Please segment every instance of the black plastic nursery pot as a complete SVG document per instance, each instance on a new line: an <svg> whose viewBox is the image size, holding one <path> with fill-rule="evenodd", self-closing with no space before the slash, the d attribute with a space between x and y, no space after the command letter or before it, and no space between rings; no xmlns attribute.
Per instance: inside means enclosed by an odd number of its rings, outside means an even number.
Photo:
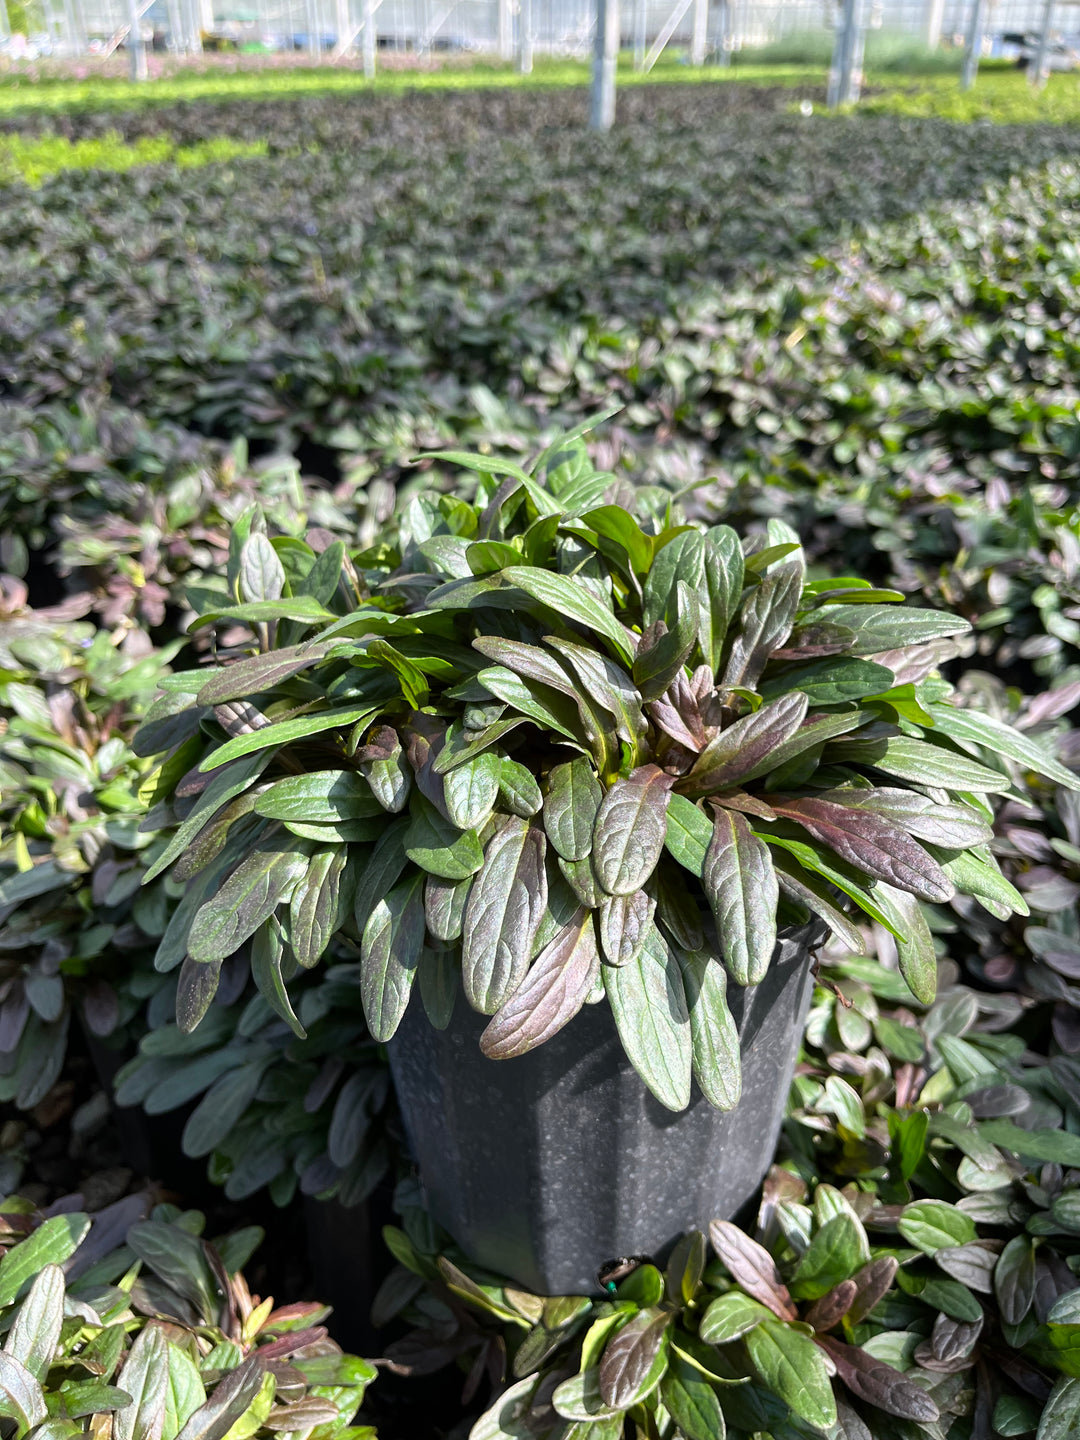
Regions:
<svg viewBox="0 0 1080 1440"><path fill-rule="evenodd" d="M825 930L816 922L781 938L765 980L751 989L729 986L728 999L741 1041L743 1096L734 1111L719 1112L695 1088L689 1109L672 1113L650 1094L623 1052L608 1005L589 1005L548 1042L518 1059L489 1060L477 1043L488 1019L459 1003L449 1028L437 1032L414 1003L387 1049L403 1119L431 1213L473 1260L540 1294L595 1293L598 1269L610 1260L638 1255L662 1259L680 1234L719 1218L730 1218L751 1201L772 1160L813 987L810 959Z"/></svg>

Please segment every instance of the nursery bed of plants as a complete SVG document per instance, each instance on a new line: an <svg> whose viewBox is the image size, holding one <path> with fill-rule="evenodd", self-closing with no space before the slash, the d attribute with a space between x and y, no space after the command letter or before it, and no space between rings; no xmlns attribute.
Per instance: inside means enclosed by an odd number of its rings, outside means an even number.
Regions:
<svg viewBox="0 0 1080 1440"><path fill-rule="evenodd" d="M63 119L73 142L268 145L267 155L109 174L69 171L0 195L0 906L0 1093L16 1118L2 1136L4 1186L31 1198L0 1204L0 1304L24 1304L3 1351L21 1386L17 1427L59 1440L82 1431L216 1440L273 1432L361 1440L360 1398L386 1435L567 1440L1026 1436L1060 1440L1079 1424L1080 924L1080 743L1068 720L1080 700L1077 137L1067 125L969 126L879 114L837 118L791 112L816 92L725 86L645 86L626 94L611 138L582 138L582 95L510 91L167 106ZM758 1217L683 1242L666 1268L629 1261L606 1297L537 1297L469 1263L419 1206L383 1053L413 981L428 1015L445 1019L458 966L497 1051L533 1028L463 912L494 824L526 857L549 839L550 905L528 935L545 955L577 923L583 985L603 958L623 1044L655 1093L680 1101L692 1075L722 1104L733 1073L680 1031L658 1053L634 1041L632 964L651 923L610 863L592 870L576 813L536 787L586 796L655 769L633 806L649 815L676 784L652 898L691 987L695 941L664 888L680 864L714 905L724 855L686 816L723 782L686 755L717 739L703 666L782 722L766 747L789 745L808 705L825 712L828 750L777 752L786 787L845 792L893 730L887 825L923 823L914 902L855 847L836 853L762 769L724 821L758 865L767 835L788 898L833 922L778 1155ZM103 1244L63 1326L55 1272L86 1241L40 1138L69 1113L76 1137L101 1121L70 1098L92 1060L131 1118L144 1113L237 1208L396 1202L392 1268L374 1300L392 1368L420 1398L381 1406L367 1368L330 1350L314 1310L278 1315L248 1306L241 1241L170 1268L162 1225L197 1236L202 1220L165 1207L115 1260ZM752 656L732 648L741 589L826 623L788 654L783 626ZM764 940L719 936L733 984L758 977ZM379 629L357 668L330 644L297 667L295 646ZM263 888L218 898L219 881L270 854ZM556 781L545 748L563 737L590 759ZM502 584L531 617L516 630L484 605ZM619 406L600 428L536 456L555 433ZM529 574L585 575L579 607ZM430 702L457 727L434 734L406 718ZM408 616L439 585L441 616L425 628ZM345 790L297 788L307 766L334 775ZM909 597L912 634L876 616ZM918 823L920 784L949 812ZM651 631L632 665L621 625ZM526 720L545 735L536 759L519 744ZM708 590L711 630L683 596ZM61 125L5 121L31 138Z"/></svg>

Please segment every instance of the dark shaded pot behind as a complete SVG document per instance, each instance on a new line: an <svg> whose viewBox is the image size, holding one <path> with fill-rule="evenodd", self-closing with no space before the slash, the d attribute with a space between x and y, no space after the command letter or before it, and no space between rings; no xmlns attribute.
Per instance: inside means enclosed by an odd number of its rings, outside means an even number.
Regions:
<svg viewBox="0 0 1080 1440"><path fill-rule="evenodd" d="M616 1257L645 1254L662 1259L681 1233L736 1214L752 1200L773 1158L812 990L810 955L824 933L817 922L781 939L766 979L752 990L729 986L729 1000L742 1043L743 1097L733 1112L712 1109L695 1087L689 1109L673 1114L648 1092L622 1051L608 1004L589 1005L550 1041L526 1055L509 1061L489 1061L477 1048L487 1021L460 1001L447 1031L436 1032L414 1001L388 1051L399 1103L431 1212L473 1260L540 1294L596 1293L598 1267Z"/></svg>

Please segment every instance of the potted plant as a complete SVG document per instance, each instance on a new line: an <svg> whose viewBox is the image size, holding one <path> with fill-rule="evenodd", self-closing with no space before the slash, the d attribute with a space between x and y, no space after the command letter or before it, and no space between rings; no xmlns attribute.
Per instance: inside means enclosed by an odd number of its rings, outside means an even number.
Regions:
<svg viewBox="0 0 1080 1440"><path fill-rule="evenodd" d="M1013 761L1074 787L1079 782L1028 737L949 703L953 688L935 673L967 623L856 579L809 579L798 539L783 523L742 541L728 526L690 526L658 491L622 491L614 476L594 471L578 433L544 451L528 471L493 457L440 454L475 478L470 491L413 499L378 545L350 560L339 542L321 550L267 537L254 510L233 529L227 583L233 603L202 615L198 625L249 626L250 641L218 652L219 665L169 677L140 747L172 746L157 789L172 792L174 830L151 859L149 878L171 866L190 883L158 964L179 964L178 1022L193 1029L208 1009L224 962L245 947L266 1003L297 1029L287 984L337 942L357 951L366 1023L389 1051L399 1099L434 1215L473 1257L543 1292L590 1289L597 1265L626 1251L660 1252L680 1231L739 1210L769 1165L810 989L810 949L826 926L863 949L852 909L893 933L904 979L919 998L933 998L936 954L923 906L968 893L999 909L1024 907L988 851L992 797L1010 792Z"/></svg>

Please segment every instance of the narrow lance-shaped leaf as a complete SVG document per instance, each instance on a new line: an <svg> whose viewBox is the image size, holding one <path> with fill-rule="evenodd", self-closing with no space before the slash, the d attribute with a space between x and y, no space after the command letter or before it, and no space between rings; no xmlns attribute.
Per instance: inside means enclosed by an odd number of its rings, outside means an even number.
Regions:
<svg viewBox="0 0 1080 1440"><path fill-rule="evenodd" d="M730 1222L717 1220L709 1226L709 1237L718 1255L737 1283L746 1293L766 1306L782 1320L797 1320L797 1311L781 1278L775 1262L769 1252Z"/></svg>
<svg viewBox="0 0 1080 1440"><path fill-rule="evenodd" d="M17 1428L16 1433L21 1436L26 1434L45 1421L48 1413L41 1383L17 1358L8 1353L0 1352L0 1415L14 1420Z"/></svg>
<svg viewBox="0 0 1080 1440"><path fill-rule="evenodd" d="M632 668L633 680L644 702L658 701L663 696L691 656L698 636L700 604L696 594L680 580L675 589L676 607L672 625L660 619L644 630Z"/></svg>
<svg viewBox="0 0 1080 1440"><path fill-rule="evenodd" d="M413 874L398 884L373 910L364 928L361 947L361 996L366 1020L373 1038L382 1043L393 1037L407 1006L424 939L424 913L422 899L422 875Z"/></svg>
<svg viewBox="0 0 1080 1440"><path fill-rule="evenodd" d="M724 687L755 687L773 651L779 649L790 634L801 595L802 575L800 565L789 563L769 572L744 601L740 613L740 629L732 644L722 682Z"/></svg>
<svg viewBox="0 0 1080 1440"><path fill-rule="evenodd" d="M501 571L502 579L523 590L559 617L581 625L602 636L624 661L631 662L632 655L626 634L611 609L600 602L584 587L571 578L533 567L515 566Z"/></svg>
<svg viewBox="0 0 1080 1440"><path fill-rule="evenodd" d="M900 827L878 815L815 797L788 798L774 797L770 802L777 815L797 822L818 841L864 872L928 901L942 902L952 898L955 888L937 862Z"/></svg>
<svg viewBox="0 0 1080 1440"><path fill-rule="evenodd" d="M833 1362L840 1378L853 1394L892 1416L924 1423L933 1423L939 1419L938 1406L926 1391L892 1367L860 1348L845 1344L829 1336L821 1336L818 1342Z"/></svg>
<svg viewBox="0 0 1080 1440"><path fill-rule="evenodd" d="M202 963L225 960L270 917L280 903L288 901L295 886L307 871L310 853L306 843L290 839L277 839L264 842L241 862L213 897L202 905L195 917L188 936L188 954L192 960Z"/></svg>
<svg viewBox="0 0 1080 1440"><path fill-rule="evenodd" d="M65 1287L63 1271L55 1263L42 1267L19 1310L4 1345L5 1352L23 1364L38 1381L44 1381L51 1366L60 1337L63 1320Z"/></svg>
<svg viewBox="0 0 1080 1440"><path fill-rule="evenodd" d="M581 684L593 701L614 717L617 736L636 751L646 731L646 720L641 708L642 698L626 671L602 654L579 644L549 636L544 639L569 661Z"/></svg>
<svg viewBox="0 0 1080 1440"><path fill-rule="evenodd" d="M817 798L874 813L896 824L916 838L945 848L960 849L987 843L993 838L993 828L983 816L969 806L959 803L943 804L915 791L887 788L861 789L854 786L846 789L822 792Z"/></svg>
<svg viewBox="0 0 1080 1440"><path fill-rule="evenodd" d="M599 957L591 914L581 908L571 922L540 952L524 979L487 1026L480 1040L481 1049L490 1059L505 1059L525 1053L548 1040L579 1012L594 984L599 971Z"/></svg>
<svg viewBox="0 0 1080 1440"><path fill-rule="evenodd" d="M630 894L640 889L652 874L664 845L666 833L666 814L672 779L653 764L641 767L628 778L617 780L602 801L596 817L593 842L593 866L600 884L609 895Z"/></svg>
<svg viewBox="0 0 1080 1440"><path fill-rule="evenodd" d="M588 757L581 756L553 768L548 778L548 786L543 805L543 817L546 834L557 854L571 863L586 858L591 851L596 817L604 792Z"/></svg>
<svg viewBox="0 0 1080 1440"><path fill-rule="evenodd" d="M767 972L776 945L776 911L779 895L778 883L768 847L753 834L745 815L715 806L713 833L702 871L702 883L715 920L721 955L729 974L740 985L758 984Z"/></svg>
<svg viewBox="0 0 1080 1440"><path fill-rule="evenodd" d="M605 986L623 1048L647 1087L669 1110L683 1110L689 1104L691 1089L692 1043L685 991L678 963L654 927L650 932L639 958L621 967L611 967L605 973Z"/></svg>
<svg viewBox="0 0 1080 1440"><path fill-rule="evenodd" d="M715 526L707 532L703 554L703 577L707 601L700 606L699 641L704 661L716 674L720 671L727 633L740 601L744 579L744 557L738 535L730 526Z"/></svg>
<svg viewBox="0 0 1080 1440"><path fill-rule="evenodd" d="M636 958L645 944L648 932L652 926L656 903L643 889L630 895L604 896L599 907L600 943L605 960L612 965L622 965Z"/></svg>
<svg viewBox="0 0 1080 1440"><path fill-rule="evenodd" d="M251 943L251 967L252 977L261 996L274 1013L278 1015L300 1039L306 1038L306 1031L295 1013L284 982L282 971L283 944L280 927L276 918L272 917L253 935Z"/></svg>
<svg viewBox="0 0 1080 1440"><path fill-rule="evenodd" d="M465 909L462 946L462 975L467 1001L482 1014L494 1014L519 985L528 967L533 942L547 903L547 882L544 864L545 840L542 832L519 817L510 817L487 845L483 867L473 884Z"/></svg>
<svg viewBox="0 0 1080 1440"><path fill-rule="evenodd" d="M306 872L293 891L290 902L289 937L293 953L298 963L305 968L313 967L325 952L339 923L339 886L349 856L345 846L336 846L318 851L311 859Z"/></svg>
<svg viewBox="0 0 1080 1440"><path fill-rule="evenodd" d="M708 1102L719 1110L728 1111L737 1107L741 1094L741 1054L739 1036L727 1002L725 970L717 959L706 952L690 954L676 950L682 970L691 1026L694 1077Z"/></svg>
<svg viewBox="0 0 1080 1440"><path fill-rule="evenodd" d="M648 1307L637 1314L608 1341L599 1364L599 1385L601 1397L607 1405L619 1409L625 1409L641 1400L659 1385L666 1366L666 1348L670 1341L670 1329L674 1317L670 1311L657 1307Z"/></svg>
<svg viewBox="0 0 1080 1440"><path fill-rule="evenodd" d="M692 798L732 788L775 767L774 751L797 732L805 719L808 704L806 695L795 692L763 705L759 710L741 718L721 733L701 752L685 780L679 783L680 792Z"/></svg>
<svg viewBox="0 0 1080 1440"><path fill-rule="evenodd" d="M776 1320L766 1320L748 1333L744 1341L752 1364L766 1386L790 1406L797 1416L816 1428L827 1429L836 1423L836 1407L826 1364L816 1343L805 1334Z"/></svg>
<svg viewBox="0 0 1080 1440"><path fill-rule="evenodd" d="M898 963L901 974L912 993L923 1004L933 1004L937 989L937 959L933 938L927 919L917 898L909 893L878 881L874 887L875 896L891 920L900 937L898 941Z"/></svg>
<svg viewBox="0 0 1080 1440"><path fill-rule="evenodd" d="M456 767L446 774L443 781L445 808L449 820L462 831L477 829L489 818L498 795L501 767L500 757L495 752L487 751Z"/></svg>

